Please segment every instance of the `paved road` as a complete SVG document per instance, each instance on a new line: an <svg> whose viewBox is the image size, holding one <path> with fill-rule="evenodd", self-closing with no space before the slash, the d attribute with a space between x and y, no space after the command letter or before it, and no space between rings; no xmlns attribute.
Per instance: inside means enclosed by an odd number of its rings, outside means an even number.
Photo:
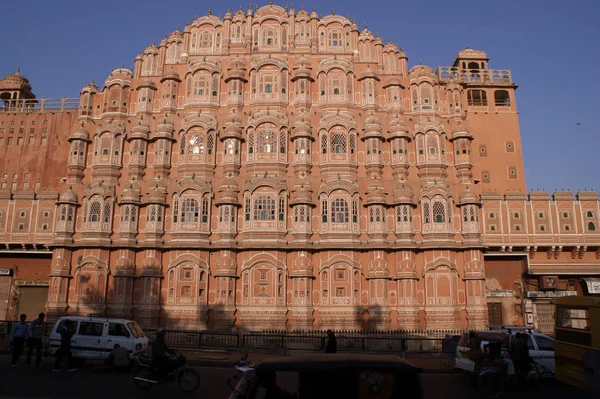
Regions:
<svg viewBox="0 0 600 399"><path fill-rule="evenodd" d="M89 365L73 373L65 372L55 373L51 371L51 359L47 359L41 369L27 368L22 365L14 369L8 367L8 357L0 355L0 399L15 398L41 399L60 398L110 399L127 398L188 398L192 397L217 399L227 398L229 391L226 380L236 372L229 368L207 367L198 367L202 383L201 388L193 395L181 392L176 384L155 387L148 391L142 391L133 384L131 376L126 374L120 375L97 371ZM422 381L426 398L463 399L481 399L475 391L470 388L469 381L465 376L458 374L423 374ZM518 399L584 397L582 393L569 387L560 386L541 392L509 392L503 396Z"/></svg>

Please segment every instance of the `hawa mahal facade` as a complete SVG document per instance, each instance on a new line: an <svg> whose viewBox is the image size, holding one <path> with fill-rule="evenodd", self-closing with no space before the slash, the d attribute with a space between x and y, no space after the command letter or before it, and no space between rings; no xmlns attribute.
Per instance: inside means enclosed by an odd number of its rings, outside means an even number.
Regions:
<svg viewBox="0 0 600 399"><path fill-rule="evenodd" d="M83 87L78 100L36 99L28 80L18 72L0 80L0 95L4 104L0 116L0 301L0 318L14 319L18 313L44 311L52 318L65 314L100 314L137 319L143 326L185 329L358 329L441 329L484 328L489 324L534 324L542 329L551 324L551 302L558 295L595 294L595 275L600 274L599 200L595 192L526 192L514 83L509 70L491 69L486 52L465 48L450 65L435 69L419 64L409 69L406 52L342 16L269 6L198 18L142 51L135 59L133 69L113 69L102 88L92 82Z"/></svg>

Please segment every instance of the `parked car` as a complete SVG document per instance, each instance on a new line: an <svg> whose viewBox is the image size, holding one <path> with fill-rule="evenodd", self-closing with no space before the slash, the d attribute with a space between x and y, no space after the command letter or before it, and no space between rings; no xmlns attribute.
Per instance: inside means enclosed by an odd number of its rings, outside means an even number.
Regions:
<svg viewBox="0 0 600 399"><path fill-rule="evenodd" d="M505 358L509 358L509 350L517 332L522 331L496 331L468 332L463 334L458 344L456 351L455 366L466 371L473 372L475 368L475 361L472 357L473 348L478 348L485 353L486 346L491 342L497 342L500 346L500 355ZM554 354L554 341L551 337L535 332L522 332L528 336L529 356L536 362L550 369L553 373L555 369Z"/></svg>
<svg viewBox="0 0 600 399"><path fill-rule="evenodd" d="M232 380L229 382L232 392L228 399L256 399L270 397L304 399L327 399L334 398L355 399L376 397L383 399L399 398L414 399L423 398L420 376L421 369L394 355L336 354L307 354L263 360L255 365L236 367L244 374L234 387Z"/></svg>
<svg viewBox="0 0 600 399"><path fill-rule="evenodd" d="M107 358L116 343L129 351L130 357L135 352L148 348L148 339L141 328L135 321L126 319L72 316L58 318L51 332L49 340L49 351L53 356L60 346L60 331L66 322L70 321L72 330L74 334L71 341L73 358L78 359L91 359L102 360Z"/></svg>

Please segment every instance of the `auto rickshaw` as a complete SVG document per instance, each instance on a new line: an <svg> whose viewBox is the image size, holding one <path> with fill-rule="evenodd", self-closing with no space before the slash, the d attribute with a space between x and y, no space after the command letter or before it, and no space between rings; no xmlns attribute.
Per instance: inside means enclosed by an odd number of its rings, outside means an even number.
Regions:
<svg viewBox="0 0 600 399"><path fill-rule="evenodd" d="M337 354L317 353L268 359L246 367L238 367L239 371L243 372L243 376L239 376L236 386L230 379L231 394L228 399L329 399L333 398L362 399L423 398L421 383L419 376L422 370L397 356L393 355Z"/></svg>

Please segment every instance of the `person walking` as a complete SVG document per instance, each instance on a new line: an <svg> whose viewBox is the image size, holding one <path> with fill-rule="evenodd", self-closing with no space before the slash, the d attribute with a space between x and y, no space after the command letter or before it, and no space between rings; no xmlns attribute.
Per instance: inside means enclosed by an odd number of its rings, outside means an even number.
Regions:
<svg viewBox="0 0 600 399"><path fill-rule="evenodd" d="M59 332L61 337L61 341L60 346L56 353L56 359L53 371L57 372L61 371L61 362L63 357L67 356L68 366L68 371L77 371L77 369L73 367L72 361L71 344L71 340L73 333L71 327L70 321L66 320Z"/></svg>
<svg viewBox="0 0 600 399"><path fill-rule="evenodd" d="M15 324L11 333L10 341L12 345L13 350L11 362L11 368L15 368L18 361L23 351L27 334L27 326L26 320L27 316L24 314L20 314L20 322Z"/></svg>
<svg viewBox="0 0 600 399"><path fill-rule="evenodd" d="M30 365L34 347L36 350L36 358L35 367L38 369L41 363L42 357L41 358L43 344L42 339L46 329L45 317L45 313L40 313L37 319L32 322L29 327L28 332L28 339L27 344L29 349L28 350L26 361L26 365Z"/></svg>
<svg viewBox="0 0 600 399"><path fill-rule="evenodd" d="M334 330L329 329L328 331L327 329L327 343L325 349L325 353L336 353L337 351L337 342L336 337L333 331Z"/></svg>

